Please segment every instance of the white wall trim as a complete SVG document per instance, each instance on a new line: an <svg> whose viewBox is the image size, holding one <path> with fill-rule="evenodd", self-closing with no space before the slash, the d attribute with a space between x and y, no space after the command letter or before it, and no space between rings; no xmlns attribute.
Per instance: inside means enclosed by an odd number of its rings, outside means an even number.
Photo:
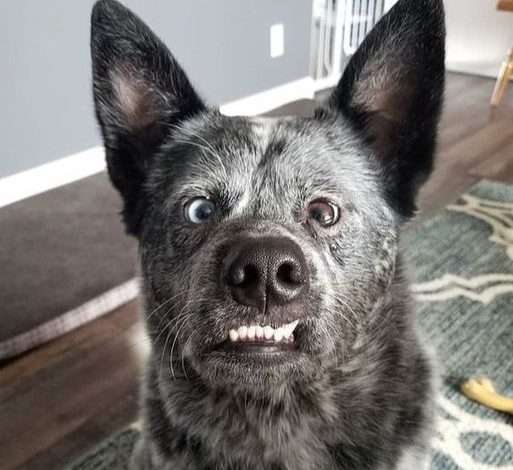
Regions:
<svg viewBox="0 0 513 470"><path fill-rule="evenodd" d="M300 99L309 99L313 98L315 91L315 80L310 76L273 88L264 91L220 106L220 112L228 116L234 116L239 115L252 116L267 112L275 108Z"/></svg>
<svg viewBox="0 0 513 470"><path fill-rule="evenodd" d="M62 186L103 171L106 167L103 147L95 147L7 177L0 178L0 208L49 190ZM318 83L311 76L300 79L220 106L221 113L230 116L241 115L252 116L260 114L299 99L312 99L316 91L331 86L336 82L331 78Z"/></svg>
<svg viewBox="0 0 513 470"><path fill-rule="evenodd" d="M96 147L89 149L10 176L0 179L0 208L18 201L75 181L100 172L104 170L106 166L103 147Z"/></svg>
<svg viewBox="0 0 513 470"><path fill-rule="evenodd" d="M331 88L336 86L340 80L341 74L336 73L321 79L314 80L313 87L314 93Z"/></svg>

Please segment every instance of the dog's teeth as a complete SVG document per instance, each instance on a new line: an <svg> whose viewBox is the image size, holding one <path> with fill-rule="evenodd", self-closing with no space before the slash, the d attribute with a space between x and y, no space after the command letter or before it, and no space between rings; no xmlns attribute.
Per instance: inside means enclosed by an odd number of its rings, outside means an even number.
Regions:
<svg viewBox="0 0 513 470"><path fill-rule="evenodd" d="M240 326L238 330L238 334L239 340L243 341L247 339L247 335L248 329L246 326Z"/></svg>
<svg viewBox="0 0 513 470"><path fill-rule="evenodd" d="M270 340L272 339L274 335L274 331L272 327L268 325L263 328L263 330L265 339Z"/></svg>
<svg viewBox="0 0 513 470"><path fill-rule="evenodd" d="M298 320L295 321L286 325L282 327L284 331L284 336L288 338L289 336L290 338L292 334L299 322Z"/></svg>
<svg viewBox="0 0 513 470"><path fill-rule="evenodd" d="M229 340L233 342L256 341L267 340L265 341L283 342L291 343L294 339L293 332L298 324L297 320L288 324L275 328L269 325L263 327L258 325L246 326L241 326L237 329L229 330Z"/></svg>
<svg viewBox="0 0 513 470"><path fill-rule="evenodd" d="M256 335L256 327L254 326L250 326L247 331L247 336L248 340L252 341L255 339Z"/></svg>
<svg viewBox="0 0 513 470"><path fill-rule="evenodd" d="M255 329L255 338L260 340L264 338L264 329L260 326L256 326Z"/></svg>
<svg viewBox="0 0 513 470"><path fill-rule="evenodd" d="M284 336L285 336L283 327L280 327L274 330L274 340L278 342L283 340Z"/></svg>

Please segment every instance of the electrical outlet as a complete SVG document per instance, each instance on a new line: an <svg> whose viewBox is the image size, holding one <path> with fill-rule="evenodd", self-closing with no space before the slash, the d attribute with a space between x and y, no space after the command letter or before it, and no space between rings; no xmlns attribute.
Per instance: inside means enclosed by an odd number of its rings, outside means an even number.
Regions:
<svg viewBox="0 0 513 470"><path fill-rule="evenodd" d="M270 31L270 54L271 58L276 58L284 55L285 50L284 43L284 26L282 23L278 23L271 26Z"/></svg>

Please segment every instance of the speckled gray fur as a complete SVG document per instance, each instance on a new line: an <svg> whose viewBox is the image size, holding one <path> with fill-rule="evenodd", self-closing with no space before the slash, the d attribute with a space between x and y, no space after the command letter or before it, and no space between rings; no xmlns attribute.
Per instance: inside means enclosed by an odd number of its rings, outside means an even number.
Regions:
<svg viewBox="0 0 513 470"><path fill-rule="evenodd" d="M440 0L401 0L374 30L352 60L331 99L311 118L229 118L205 106L168 50L138 18L114 0L102 0L95 5L92 22L93 83L97 115L104 139L110 176L125 201L123 216L129 233L139 238L145 319L152 346L143 387L144 432L133 457L133 469L214 470L404 470L427 468L434 411L433 368L415 328L415 319L397 246L404 222L414 214L416 192L431 170L444 81L443 8ZM311 276L308 294L301 301L262 312L236 303L220 286L220 264L230 246L238 240L272 235L294 240L303 250ZM282 324L298 318L296 356L273 364L233 360L212 353L214 346L225 340L229 329L244 324ZM341 207L341 222L324 230L303 223L307 203L322 196ZM184 201L205 196L216 202L217 213L210 223L193 227L182 219Z"/></svg>

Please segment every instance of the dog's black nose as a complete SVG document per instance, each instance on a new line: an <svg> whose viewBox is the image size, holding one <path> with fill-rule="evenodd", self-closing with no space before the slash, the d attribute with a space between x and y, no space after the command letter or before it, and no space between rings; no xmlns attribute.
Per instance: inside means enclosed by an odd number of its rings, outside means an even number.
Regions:
<svg viewBox="0 0 513 470"><path fill-rule="evenodd" d="M256 307L263 310L273 306L284 305L298 299L308 286L309 282L309 272L305 257L300 247L288 238L263 238L247 239L235 244L227 255L226 259L230 260L225 269L224 281L229 288L235 300L243 305Z"/></svg>

